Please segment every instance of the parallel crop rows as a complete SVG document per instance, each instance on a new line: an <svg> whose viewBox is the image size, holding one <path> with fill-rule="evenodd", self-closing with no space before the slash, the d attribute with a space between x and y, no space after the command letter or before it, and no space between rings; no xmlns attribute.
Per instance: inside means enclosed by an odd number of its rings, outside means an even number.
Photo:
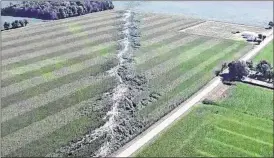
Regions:
<svg viewBox="0 0 274 158"><path fill-rule="evenodd" d="M117 84L117 78L106 73L118 64L117 57L119 34L119 26L121 19L118 12L106 11L69 19L34 25L21 29L2 32L2 76L1 80L2 96L1 100L2 112L1 124L2 156L45 156L78 137L103 125L105 121L104 117L110 108L107 104L100 103L102 96L109 93ZM179 17L175 19L167 16L147 15L141 16L140 35L141 47L134 52L134 66L137 73L144 74L147 81L148 88L134 96L134 101L136 105L136 119L144 124L143 130L198 90L213 77L212 73L215 67L223 61L238 58L251 47L243 43L203 36L181 33L176 32L180 29L201 23L202 21ZM83 114L83 108L93 108L91 113ZM90 152L94 152L98 147L93 146Z"/></svg>
<svg viewBox="0 0 274 158"><path fill-rule="evenodd" d="M217 102L217 105L212 105L206 104L198 105L187 115L174 124L172 127L165 132L152 144L139 153L137 155L143 157L156 156L175 156L195 157L199 156L204 157L220 157L224 156L235 157L273 157L273 124L272 120L273 115L270 111L274 110L273 109L271 101L273 94L271 90L243 84L239 84L235 87L231 87L229 96ZM257 108L259 104L261 108Z"/></svg>

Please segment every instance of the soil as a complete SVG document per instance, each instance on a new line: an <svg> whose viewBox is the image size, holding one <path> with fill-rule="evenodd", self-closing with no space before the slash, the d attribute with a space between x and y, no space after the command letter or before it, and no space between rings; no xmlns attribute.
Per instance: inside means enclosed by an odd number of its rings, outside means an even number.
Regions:
<svg viewBox="0 0 274 158"><path fill-rule="evenodd" d="M221 100L227 97L229 95L228 91L229 93L229 88L234 85L227 85L222 83L220 84L205 97L205 99L212 100L212 101L216 101Z"/></svg>

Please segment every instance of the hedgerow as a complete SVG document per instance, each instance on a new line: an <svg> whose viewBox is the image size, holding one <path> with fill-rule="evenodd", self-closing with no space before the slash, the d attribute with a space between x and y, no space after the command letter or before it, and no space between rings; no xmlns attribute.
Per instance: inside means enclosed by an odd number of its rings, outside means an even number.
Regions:
<svg viewBox="0 0 274 158"><path fill-rule="evenodd" d="M40 1L23 1L22 3L18 4L11 5L7 7L1 9L1 15L5 16L24 17L34 18L46 20L55 20L62 19L75 16L83 15L89 13L95 12L112 9L114 8L114 6L111 1L107 0L103 1L94 1L87 0L83 1Z"/></svg>

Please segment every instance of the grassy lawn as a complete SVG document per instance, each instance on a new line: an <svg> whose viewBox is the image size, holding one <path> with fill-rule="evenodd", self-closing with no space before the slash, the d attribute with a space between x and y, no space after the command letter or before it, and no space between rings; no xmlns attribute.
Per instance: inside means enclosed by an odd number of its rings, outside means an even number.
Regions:
<svg viewBox="0 0 274 158"><path fill-rule="evenodd" d="M273 156L273 122L272 120L273 102L272 98L273 94L271 90L265 89L258 87L252 87L248 85L239 84L231 89L229 97L223 100L219 101L218 105L199 105L193 109L193 111L182 119L175 123L172 127L162 134L150 145L139 152L135 156L139 157L156 156L166 157L169 156L185 156L189 157L200 156L215 156L219 157L224 156L228 157L243 156L247 157L260 156L270 157Z"/></svg>
<svg viewBox="0 0 274 158"><path fill-rule="evenodd" d="M271 63L273 63L273 41L272 41L265 47L267 48L265 48L254 58L254 62L256 62L256 63L260 61L261 60L266 60Z"/></svg>

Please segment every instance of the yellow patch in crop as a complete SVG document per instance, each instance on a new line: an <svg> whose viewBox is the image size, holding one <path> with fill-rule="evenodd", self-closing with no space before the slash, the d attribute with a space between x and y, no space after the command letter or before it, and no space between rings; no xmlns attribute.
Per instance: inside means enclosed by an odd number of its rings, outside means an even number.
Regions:
<svg viewBox="0 0 274 158"><path fill-rule="evenodd" d="M74 65L73 65L69 67L69 71L71 72L75 72L79 71L84 68L84 64L82 63Z"/></svg>
<svg viewBox="0 0 274 158"><path fill-rule="evenodd" d="M49 80L54 79L56 76L51 72L47 72L49 73L45 73L42 75L43 77L46 81Z"/></svg>
<svg viewBox="0 0 274 158"><path fill-rule="evenodd" d="M100 55L105 57L106 56L109 54L110 48L108 47L106 48L104 48L104 49L100 51Z"/></svg>
<svg viewBox="0 0 274 158"><path fill-rule="evenodd" d="M44 60L45 61L38 62L34 64L30 64L25 66L20 67L4 72L5 73L9 73L13 75L23 74L27 72L37 70L38 68L42 68L48 65L55 64L56 66L60 66L60 67L63 65L59 65L57 64L61 62L64 60L58 57L56 57L56 58Z"/></svg>
<svg viewBox="0 0 274 158"><path fill-rule="evenodd" d="M68 30L72 33L77 33L81 32L82 28L79 24L68 24Z"/></svg>

